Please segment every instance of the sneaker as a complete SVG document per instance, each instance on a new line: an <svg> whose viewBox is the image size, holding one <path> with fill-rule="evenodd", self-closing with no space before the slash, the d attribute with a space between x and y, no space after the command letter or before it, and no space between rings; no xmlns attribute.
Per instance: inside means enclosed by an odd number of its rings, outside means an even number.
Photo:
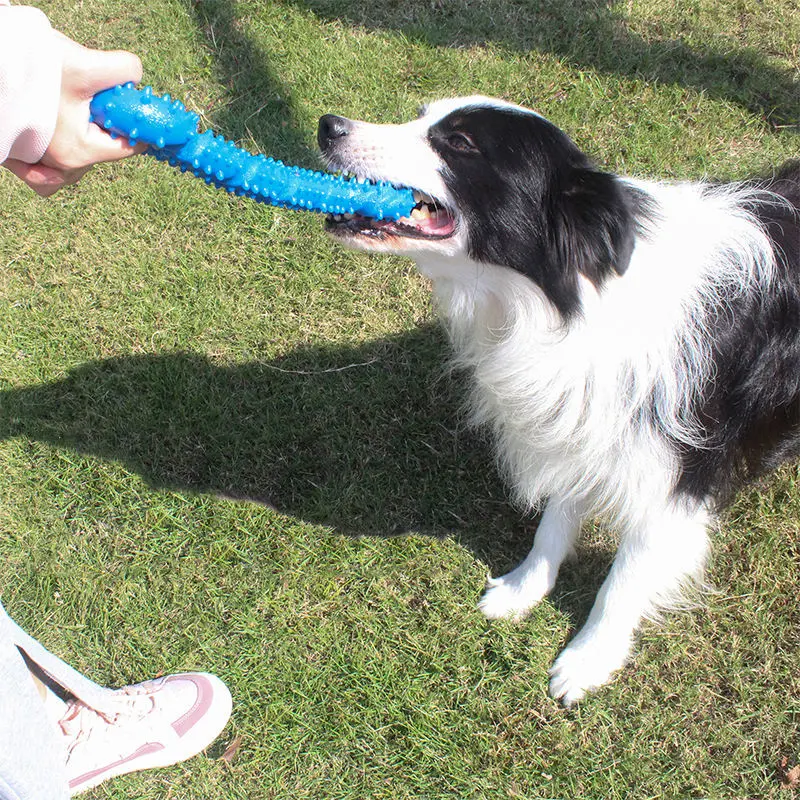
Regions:
<svg viewBox="0 0 800 800"><path fill-rule="evenodd" d="M186 673L167 676L114 691L120 710L112 715L103 715L76 699L70 700L65 714L59 723L67 749L66 767L71 795L77 795L113 777L135 771L167 766L186 760L207 747L222 731L229 718L232 705L231 696L226 686L215 676L203 673Z"/></svg>

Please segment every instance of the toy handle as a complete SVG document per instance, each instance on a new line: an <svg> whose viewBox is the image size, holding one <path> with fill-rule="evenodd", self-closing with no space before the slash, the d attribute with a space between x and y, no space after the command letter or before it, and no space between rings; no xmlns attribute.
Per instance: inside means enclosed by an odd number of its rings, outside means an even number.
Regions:
<svg viewBox="0 0 800 800"><path fill-rule="evenodd" d="M335 214L357 214L377 219L388 217L396 219L409 215L415 204L412 189L384 183L357 182L327 173L292 167L262 155L253 155L210 131L199 133L199 116L168 95L158 96L148 87L137 90L131 82L98 93L90 103L91 120L114 136L125 136L133 144L142 141L149 145L147 154L170 163L232 193L277 206Z"/></svg>

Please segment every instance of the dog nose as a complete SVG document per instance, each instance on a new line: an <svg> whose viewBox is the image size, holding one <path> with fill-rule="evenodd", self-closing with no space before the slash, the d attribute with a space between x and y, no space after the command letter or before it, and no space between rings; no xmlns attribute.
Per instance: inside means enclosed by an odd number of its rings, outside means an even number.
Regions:
<svg viewBox="0 0 800 800"><path fill-rule="evenodd" d="M352 121L346 118L339 116L330 114L326 114L320 118L318 125L318 130L317 139L320 149L324 151L334 144L336 140L340 139L348 135L352 127Z"/></svg>

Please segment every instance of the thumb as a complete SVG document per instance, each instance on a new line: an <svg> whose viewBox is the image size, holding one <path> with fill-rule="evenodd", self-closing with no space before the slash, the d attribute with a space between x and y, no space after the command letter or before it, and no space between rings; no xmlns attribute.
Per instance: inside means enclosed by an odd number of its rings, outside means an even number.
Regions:
<svg viewBox="0 0 800 800"><path fill-rule="evenodd" d="M90 50L85 65L84 84L87 100L99 91L131 81L136 84L140 83L142 76L142 65L140 59L135 54L125 51L96 51Z"/></svg>
<svg viewBox="0 0 800 800"><path fill-rule="evenodd" d="M100 51L87 48L57 32L63 51L62 56L63 62L62 89L77 94L84 100L88 100L99 91L130 81L137 83L142 79L142 65L140 60L135 54L125 51Z"/></svg>
<svg viewBox="0 0 800 800"><path fill-rule="evenodd" d="M124 135L113 139L110 134L99 126L91 124L86 134L86 144L92 154L93 161L113 161L123 159L133 155L145 153L149 146L141 141L132 146Z"/></svg>

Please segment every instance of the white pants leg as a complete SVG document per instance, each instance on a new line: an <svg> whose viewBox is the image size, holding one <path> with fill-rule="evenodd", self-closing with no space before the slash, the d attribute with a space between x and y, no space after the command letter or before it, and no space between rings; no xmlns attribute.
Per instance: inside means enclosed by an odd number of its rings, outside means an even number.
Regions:
<svg viewBox="0 0 800 800"><path fill-rule="evenodd" d="M64 800L69 794L65 771L65 756L58 741L53 722L46 717L44 705L15 641L15 627L0 604L0 800Z"/></svg>
<svg viewBox="0 0 800 800"><path fill-rule="evenodd" d="M12 621L0 603L0 800L63 800L70 796L65 770L66 757L52 721L47 718L43 704L20 650L58 685L99 712L114 713L116 697L114 692L91 681L50 652Z"/></svg>

